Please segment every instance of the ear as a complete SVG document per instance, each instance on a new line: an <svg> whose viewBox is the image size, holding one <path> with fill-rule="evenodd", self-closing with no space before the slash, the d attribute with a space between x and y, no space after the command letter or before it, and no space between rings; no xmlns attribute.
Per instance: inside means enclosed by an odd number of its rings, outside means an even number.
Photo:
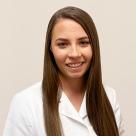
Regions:
<svg viewBox="0 0 136 136"><path fill-rule="evenodd" d="M52 48L50 44L50 50L52 53Z"/></svg>

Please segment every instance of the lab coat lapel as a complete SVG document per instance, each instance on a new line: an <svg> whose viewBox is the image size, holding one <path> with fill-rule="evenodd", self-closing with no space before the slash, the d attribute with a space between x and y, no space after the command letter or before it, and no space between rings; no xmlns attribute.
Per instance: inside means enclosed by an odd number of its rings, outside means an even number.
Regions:
<svg viewBox="0 0 136 136"><path fill-rule="evenodd" d="M86 92L85 92L83 100L79 111L79 115L83 118L85 118L87 116L86 105Z"/></svg>
<svg viewBox="0 0 136 136"><path fill-rule="evenodd" d="M83 122L82 117L83 119L86 115L86 107L85 104L86 106L85 100L87 99L84 98L82 103L81 108L79 112L79 114L70 102L68 98L64 92L62 90L62 93L59 105L59 113L64 116L66 116L83 124Z"/></svg>

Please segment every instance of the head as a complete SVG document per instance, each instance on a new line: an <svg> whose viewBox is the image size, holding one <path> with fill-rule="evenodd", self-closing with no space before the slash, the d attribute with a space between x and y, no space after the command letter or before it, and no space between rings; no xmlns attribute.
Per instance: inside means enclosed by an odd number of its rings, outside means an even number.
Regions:
<svg viewBox="0 0 136 136"><path fill-rule="evenodd" d="M93 21L91 17L84 11L78 8L74 7L67 7L57 11L52 17L50 20L48 27L46 36L45 51L45 63L49 62L48 63L47 66L51 68L52 66L52 70L56 73L58 73L59 72L61 68L65 68L60 65L62 63L55 63L58 61L56 61L54 56L54 52L52 52L52 47L54 43L54 32L56 27L60 22L60 25L65 23L62 22L74 21L73 22L77 23L84 33L85 34L81 34L81 38L82 37L84 36L88 37L83 41L87 40L85 41L89 42L89 44L90 48L86 48L86 51L90 51L91 52L86 52L90 54L90 56L88 56L90 60L86 66L85 70L83 73L88 76L90 74L94 72L92 71L97 71L97 72L99 71L95 69L97 68L100 69L100 59L99 46L99 42L97 33L94 22ZM65 60L68 62L65 62L66 64L71 62L72 63L83 62L82 58L76 57L71 58L71 60ZM73 77L74 76L74 72L72 72ZM72 41L67 41L69 42L73 41L70 39ZM70 51L74 51L74 49ZM80 36L80 35L78 36L79 38ZM80 52L81 51L77 52L80 53ZM74 59L76 58L76 60ZM64 70L63 72L65 72Z"/></svg>

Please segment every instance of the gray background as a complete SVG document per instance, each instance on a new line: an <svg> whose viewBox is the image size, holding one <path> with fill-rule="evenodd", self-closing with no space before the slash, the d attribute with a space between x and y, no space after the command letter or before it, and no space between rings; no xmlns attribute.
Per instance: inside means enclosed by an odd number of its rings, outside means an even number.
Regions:
<svg viewBox="0 0 136 136"><path fill-rule="evenodd" d="M57 1L49 0L51 1L43 0L0 0L0 83L0 136L3 130L4 125L7 115L10 103L12 98L15 93L25 88L42 79L43 62L44 48L44 42L47 24L51 16L57 9L70 5L79 7L87 11L92 17L96 25L98 32L100 40L101 52L103 79L105 83L116 89L117 93L118 99L120 103L122 114L124 119L126 135L131 136L135 135L136 125L135 126L136 116L136 110L135 106L136 102L136 86L135 88L136 82L136 53L135 55L136 49L136 14L136 4L135 0L61 0Z"/></svg>

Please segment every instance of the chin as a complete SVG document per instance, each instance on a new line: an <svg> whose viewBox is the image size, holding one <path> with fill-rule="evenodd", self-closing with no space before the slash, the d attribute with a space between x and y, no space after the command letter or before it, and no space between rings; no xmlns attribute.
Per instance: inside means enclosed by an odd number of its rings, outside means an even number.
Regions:
<svg viewBox="0 0 136 136"><path fill-rule="evenodd" d="M83 78L84 74L72 74L68 76L68 77L72 79L76 79Z"/></svg>

